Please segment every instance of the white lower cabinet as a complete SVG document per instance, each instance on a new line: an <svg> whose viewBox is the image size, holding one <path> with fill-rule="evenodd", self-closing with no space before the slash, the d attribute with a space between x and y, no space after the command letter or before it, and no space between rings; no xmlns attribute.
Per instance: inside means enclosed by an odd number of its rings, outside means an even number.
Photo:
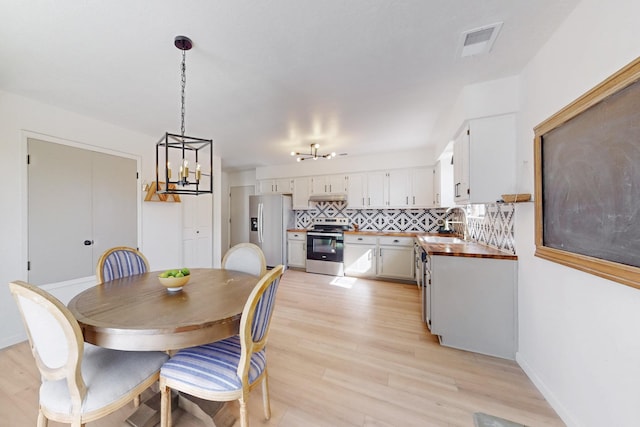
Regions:
<svg viewBox="0 0 640 427"><path fill-rule="evenodd" d="M376 277L376 271L377 236L367 236L345 235L344 240L344 265L345 275L349 276L364 277Z"/></svg>
<svg viewBox="0 0 640 427"><path fill-rule="evenodd" d="M382 278L408 280L414 280L414 254L412 237L400 237L365 235L345 234L344 257L345 275L370 278Z"/></svg>
<svg viewBox="0 0 640 427"><path fill-rule="evenodd" d="M306 232L287 232L287 242L288 246L287 250L288 258L288 267L300 268L304 269L306 266Z"/></svg>
<svg viewBox="0 0 640 427"><path fill-rule="evenodd" d="M517 349L517 261L508 259L463 257L457 256L440 256L429 254L427 265L427 286L423 289L426 293L423 298L428 325L432 333L438 336L442 345L513 360Z"/></svg>
<svg viewBox="0 0 640 427"><path fill-rule="evenodd" d="M413 237L396 237L386 236L378 238L378 267L377 276L383 278L391 278L407 280L413 280L415 276Z"/></svg>

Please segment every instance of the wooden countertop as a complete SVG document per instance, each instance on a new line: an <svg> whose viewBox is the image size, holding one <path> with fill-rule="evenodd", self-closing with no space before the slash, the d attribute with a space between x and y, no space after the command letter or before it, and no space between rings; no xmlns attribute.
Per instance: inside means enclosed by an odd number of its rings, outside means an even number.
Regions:
<svg viewBox="0 0 640 427"><path fill-rule="evenodd" d="M416 240L426 252L432 255L457 256L464 257L489 258L511 260L517 260L517 256L513 254L493 248L487 245L476 242L463 242L457 243L435 242L429 241L429 237L434 236L430 234L422 234L416 236Z"/></svg>
<svg viewBox="0 0 640 427"><path fill-rule="evenodd" d="M508 252L502 251L481 243L475 242L460 242L456 243L442 242L430 242L429 237L461 237L453 234L441 233L400 232L362 231L348 230L343 233L349 235L379 236L402 237L411 237L415 238L417 243L427 252L433 255L458 256L463 257L489 258L513 260L517 260L517 256ZM288 229L287 232L295 232L306 233L308 229Z"/></svg>

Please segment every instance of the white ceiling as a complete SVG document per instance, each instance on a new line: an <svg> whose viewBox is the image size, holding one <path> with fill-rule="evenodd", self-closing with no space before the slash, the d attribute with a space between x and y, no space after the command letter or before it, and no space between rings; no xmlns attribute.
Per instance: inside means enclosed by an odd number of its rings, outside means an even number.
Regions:
<svg viewBox="0 0 640 427"><path fill-rule="evenodd" d="M149 150L165 131L180 133L180 51L172 44L176 34L191 37L195 47L187 52L186 135L213 139L226 171L291 163L290 150L307 151L312 137L321 137L321 154L332 151L354 155L376 152L407 150L442 143L451 137L441 125L464 85L518 74L580 0L108 0L0 0L0 89L25 96L150 135ZM505 22L490 54L461 58L456 55L462 32L497 22Z"/></svg>

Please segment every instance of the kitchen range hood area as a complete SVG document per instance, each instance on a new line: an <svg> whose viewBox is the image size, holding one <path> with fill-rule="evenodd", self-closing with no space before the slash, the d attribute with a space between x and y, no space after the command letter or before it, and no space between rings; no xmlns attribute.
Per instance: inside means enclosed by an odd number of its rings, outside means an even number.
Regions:
<svg viewBox="0 0 640 427"><path fill-rule="evenodd" d="M338 201L347 202L347 194L315 194L309 196L309 201L314 202L340 202Z"/></svg>

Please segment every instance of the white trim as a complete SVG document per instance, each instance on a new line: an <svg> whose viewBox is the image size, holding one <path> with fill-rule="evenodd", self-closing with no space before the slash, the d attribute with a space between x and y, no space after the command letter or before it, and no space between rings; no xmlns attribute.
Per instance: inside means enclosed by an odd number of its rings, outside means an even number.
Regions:
<svg viewBox="0 0 640 427"><path fill-rule="evenodd" d="M581 426L575 418L556 396L551 389L547 387L543 380L539 377L524 357L521 352L516 352L516 361L525 373L559 416L568 427Z"/></svg>

